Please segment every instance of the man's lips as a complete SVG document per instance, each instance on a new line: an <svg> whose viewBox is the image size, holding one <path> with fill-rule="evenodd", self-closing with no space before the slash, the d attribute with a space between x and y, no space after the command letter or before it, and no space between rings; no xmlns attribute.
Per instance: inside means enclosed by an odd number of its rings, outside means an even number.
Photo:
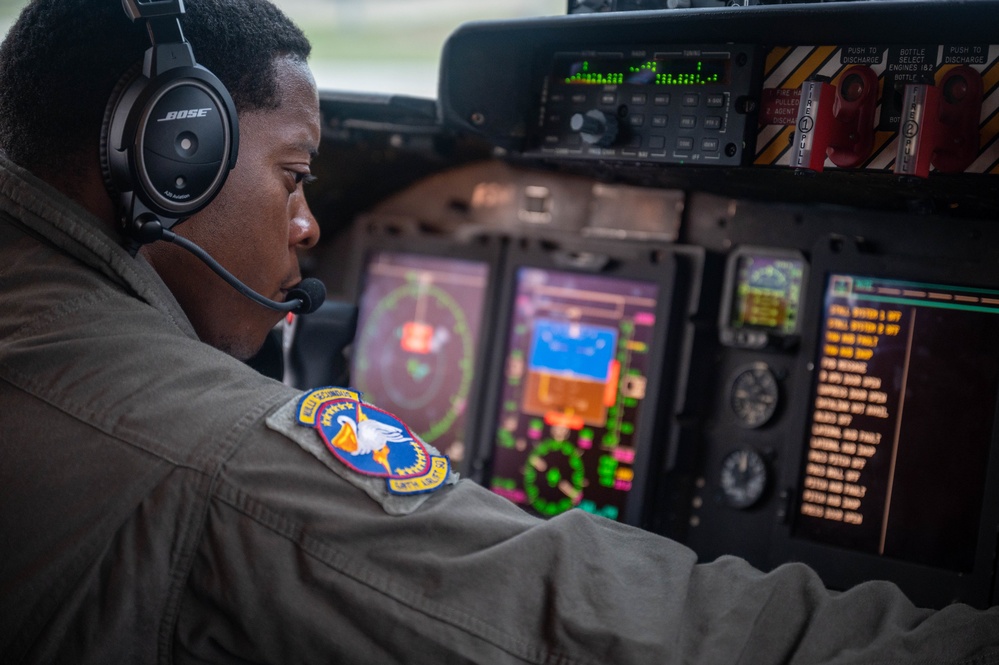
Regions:
<svg viewBox="0 0 999 665"><path fill-rule="evenodd" d="M296 275L293 279L285 280L282 284L279 290L281 296L280 300L282 301L286 300L290 291L298 287L302 280L301 275Z"/></svg>

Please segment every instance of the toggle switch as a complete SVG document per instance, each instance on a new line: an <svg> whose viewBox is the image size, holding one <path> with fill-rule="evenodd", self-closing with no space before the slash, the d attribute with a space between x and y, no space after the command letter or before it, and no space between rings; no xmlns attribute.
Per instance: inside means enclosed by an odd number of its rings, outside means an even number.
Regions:
<svg viewBox="0 0 999 665"><path fill-rule="evenodd" d="M905 89L894 172L899 175L928 177L931 165L943 173L961 173L977 158L979 147L979 126L983 95L983 86L980 73L970 67L962 65L948 70L936 85L924 84L908 84Z"/></svg>
<svg viewBox="0 0 999 665"><path fill-rule="evenodd" d="M878 91L878 77L871 68L863 65L853 65L842 73L837 86L821 81L807 81L802 85L797 124L791 151L791 163L792 167L821 172L827 157L836 167L849 168L860 165L871 153L874 137L874 120Z"/></svg>

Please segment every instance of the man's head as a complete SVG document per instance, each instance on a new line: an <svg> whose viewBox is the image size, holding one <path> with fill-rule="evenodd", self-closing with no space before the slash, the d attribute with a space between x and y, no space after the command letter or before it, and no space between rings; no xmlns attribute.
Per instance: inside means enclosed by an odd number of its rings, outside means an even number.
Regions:
<svg viewBox="0 0 999 665"><path fill-rule="evenodd" d="M0 146L13 161L37 174L65 170L67 153L90 161L98 155L99 130L108 100L121 77L141 59L150 42L144 24L129 22L119 0L34 0L28 4L0 48ZM281 55L305 62L312 48L304 35L282 12L265 0L187 0L181 22L185 37L192 44L197 62L215 73L230 92L239 112L273 109L278 105L276 76L271 63Z"/></svg>
<svg viewBox="0 0 999 665"><path fill-rule="evenodd" d="M181 24L198 62L213 72L232 94L240 121L239 162L215 201L173 230L194 240L245 283L275 300L300 279L295 249L314 245L319 232L300 188L319 143L318 99L313 79L305 63L311 47L302 33L285 15L265 0L188 0ZM101 127L109 98L124 74L140 61L150 42L144 25L130 23L118 0L35 0L28 5L0 48L0 148L13 160L62 190L110 224L114 223L112 199L103 188L99 156ZM158 243L144 247L143 253L171 289L203 340L240 358L253 354L280 316L240 296L192 256L170 245Z"/></svg>

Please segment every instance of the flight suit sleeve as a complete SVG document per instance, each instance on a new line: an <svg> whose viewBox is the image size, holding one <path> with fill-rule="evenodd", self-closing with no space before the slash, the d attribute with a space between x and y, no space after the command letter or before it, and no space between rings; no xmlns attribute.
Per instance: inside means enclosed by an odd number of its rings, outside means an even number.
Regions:
<svg viewBox="0 0 999 665"><path fill-rule="evenodd" d="M730 556L699 566L693 552L673 541L576 510L546 521L532 518L511 503L468 481L442 485L412 510L390 514L371 494L334 471L301 445L277 431L261 428L238 448L217 477L182 601L172 649L174 662L525 663L725 663L999 663L999 614L956 605L938 612L916 608L890 583L869 583L843 593L828 593L812 570L794 563L765 574Z"/></svg>

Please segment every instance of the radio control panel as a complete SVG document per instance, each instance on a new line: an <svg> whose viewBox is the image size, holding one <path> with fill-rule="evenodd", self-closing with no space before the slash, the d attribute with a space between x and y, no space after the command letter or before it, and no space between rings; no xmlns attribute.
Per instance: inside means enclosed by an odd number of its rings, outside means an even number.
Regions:
<svg viewBox="0 0 999 665"><path fill-rule="evenodd" d="M728 44L724 45L670 46L553 53L541 96L539 119L528 153L575 158L681 164L741 165L752 155L751 140L754 135L758 102L752 91L757 89L758 51L756 46Z"/></svg>

